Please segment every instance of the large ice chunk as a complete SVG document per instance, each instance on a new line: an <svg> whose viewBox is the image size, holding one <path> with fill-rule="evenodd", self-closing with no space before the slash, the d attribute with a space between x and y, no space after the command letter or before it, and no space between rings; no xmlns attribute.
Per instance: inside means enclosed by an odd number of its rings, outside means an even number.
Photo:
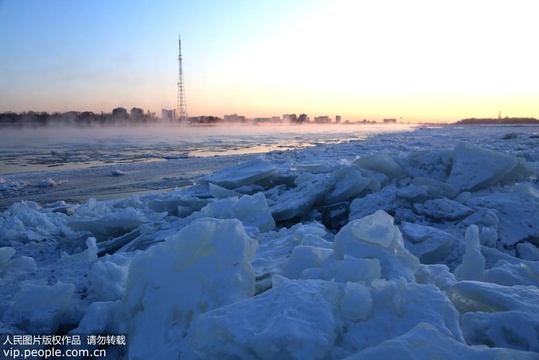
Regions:
<svg viewBox="0 0 539 360"><path fill-rule="evenodd" d="M400 208L405 204L405 200L401 199L397 197L397 188L393 185L387 185L379 191L369 194L364 197L356 198L351 202L350 207L349 221L362 218L373 213L378 210L383 210L387 212L392 212Z"/></svg>
<svg viewBox="0 0 539 360"><path fill-rule="evenodd" d="M301 182L295 187L287 190L282 193L275 196L268 200L273 217L277 222L290 219L299 216L306 216L311 210L316 202L320 202L324 196L330 192L334 185L333 180L328 177L327 174L318 174L306 180Z"/></svg>
<svg viewBox="0 0 539 360"><path fill-rule="evenodd" d="M448 296L458 311L462 313L479 311L486 312L498 312L514 310L525 312L537 318L537 323L539 323L539 288L532 286L506 286L489 283L474 281L460 281L451 286L446 292Z"/></svg>
<svg viewBox="0 0 539 360"><path fill-rule="evenodd" d="M422 322L403 335L383 342L378 345L364 350L352 356L345 358L348 360L375 360L398 359L408 360L437 359L462 359L485 360L496 359L519 360L527 360L538 359L537 354L510 349L502 348L490 348L483 346L469 346L446 335L441 333L438 329L430 324Z"/></svg>
<svg viewBox="0 0 539 360"><path fill-rule="evenodd" d="M312 246L307 246L301 245L295 247L283 268L282 275L291 279L296 279L300 278L302 271L306 269L320 267L323 260L333 253L333 251L329 249L320 248Z"/></svg>
<svg viewBox="0 0 539 360"><path fill-rule="evenodd" d="M147 207L157 212L166 212L172 215L179 216L183 216L190 215L193 211L198 211L211 202L210 193L206 185L195 185L187 189L192 191L180 191L171 193L159 194L153 198L147 201ZM195 194L199 196L193 196L191 192L195 192L197 191L192 189L200 189L202 193L205 189L208 192L204 198L201 194Z"/></svg>
<svg viewBox="0 0 539 360"><path fill-rule="evenodd" d="M428 323L446 336L463 343L463 338L459 323L459 314L452 305L445 294L433 285L421 285L407 282L403 279L388 281L380 280L374 281L370 291L373 305L368 318L362 321L345 322L347 332L343 334L338 346L354 353L402 335L409 331L422 322Z"/></svg>
<svg viewBox="0 0 539 360"><path fill-rule="evenodd" d="M96 261L98 252L98 248L95 237L88 237L85 243L87 247L86 250L70 255L64 252L61 256L57 261L58 264L78 263L88 261Z"/></svg>
<svg viewBox="0 0 539 360"><path fill-rule="evenodd" d="M347 200L359 194L371 184L372 179L362 176L359 166L347 166L349 167L344 167L330 174L330 178L334 181L334 188L327 194L325 196L323 200L323 204L333 204Z"/></svg>
<svg viewBox="0 0 539 360"><path fill-rule="evenodd" d="M209 183L209 190L212 196L216 199L222 199L232 197L238 197L242 195L236 191L227 189L217 185L213 183Z"/></svg>
<svg viewBox="0 0 539 360"><path fill-rule="evenodd" d="M452 221L464 218L474 212L474 210L456 201L445 198L426 200L424 203L414 203L413 208L414 212L428 217L434 220L443 221Z"/></svg>
<svg viewBox="0 0 539 360"><path fill-rule="evenodd" d="M432 284L439 288L440 290L444 291L454 284L456 280L453 273L451 273L447 265L441 264L435 264L427 265L421 264L419 268L416 272L416 279L417 283L424 284Z"/></svg>
<svg viewBox="0 0 539 360"><path fill-rule="evenodd" d="M185 340L192 322L202 313L253 296L255 275L251 265L257 243L246 235L242 225L238 220L220 220L207 218L196 221L161 243L135 256L130 265L125 295L123 301L128 322L129 338L129 355L134 358L160 358L167 359L178 358L183 351L187 351Z"/></svg>
<svg viewBox="0 0 539 360"><path fill-rule="evenodd" d="M371 313L373 305L373 302L369 288L361 284L353 282L347 282L344 287L343 295L339 303L339 308L343 317L346 319L353 321L360 321L367 320Z"/></svg>
<svg viewBox="0 0 539 360"><path fill-rule="evenodd" d="M271 287L271 276L274 274L280 274L282 269L296 246L303 244L330 249L332 248L332 244L322 238L327 234L325 227L321 224L313 222L305 224L301 223L295 225L289 228L282 228L277 231L271 231L267 233L261 233L256 238L259 243L253 263L258 278L257 285L258 290L266 289Z"/></svg>
<svg viewBox="0 0 539 360"><path fill-rule="evenodd" d="M376 211L374 214L367 216L360 220L353 223L351 227L352 232L356 237L360 241L379 245L387 249L393 242L398 241L398 230L393 223L393 218L383 211Z"/></svg>
<svg viewBox="0 0 539 360"><path fill-rule="evenodd" d="M520 258L526 260L539 262L539 248L531 243L526 242L524 243L520 243L516 245L517 255Z"/></svg>
<svg viewBox="0 0 539 360"><path fill-rule="evenodd" d="M406 172L404 170L390 155L386 154L372 154L355 160L353 163L363 168L380 172L392 178L398 179L407 176Z"/></svg>
<svg viewBox="0 0 539 360"><path fill-rule="evenodd" d="M121 299L116 301L107 301L101 302L99 301L91 303L86 310L85 314L81 320L78 327L70 332L74 334L104 334L119 333L125 330L120 327L122 323L121 315L123 310Z"/></svg>
<svg viewBox="0 0 539 360"><path fill-rule="evenodd" d="M444 149L432 149L428 150L416 151L411 152L405 157L399 157L395 159L406 171L410 177L425 177L440 181L445 182L450 171L452 160L452 151Z"/></svg>
<svg viewBox="0 0 539 360"><path fill-rule="evenodd" d="M0 247L0 285L2 280L15 276L30 272L35 272L37 269L36 263L32 257L24 256L13 258L16 252L15 248L9 247Z"/></svg>
<svg viewBox="0 0 539 360"><path fill-rule="evenodd" d="M270 290L251 299L232 304L201 315L194 323L191 344L199 358L216 359L299 359L327 359L339 332L339 324L335 315L337 303L332 296L331 283L316 280L300 281L289 280L281 282ZM351 316L364 316L348 308L350 299L346 299L343 305Z"/></svg>
<svg viewBox="0 0 539 360"><path fill-rule="evenodd" d="M209 204L202 209L200 213L195 213L193 217L210 217L224 219L231 218L235 218L239 220L246 226L251 226L256 227L262 232L267 232L272 230L276 225L269 208L265 196L260 192L253 195L244 195L238 199L237 197L231 197L216 201Z"/></svg>
<svg viewBox="0 0 539 360"><path fill-rule="evenodd" d="M337 259L343 259L345 255L360 258L377 258L380 262L382 270L382 276L389 279L403 277L411 280L415 277L413 274L419 265L419 260L408 251L404 247L402 236L397 226L393 225L393 219L390 215L380 209L373 214L351 222L346 225L335 237L334 244L335 255Z"/></svg>
<svg viewBox="0 0 539 360"><path fill-rule="evenodd" d="M457 280L473 280L482 281L484 277L485 260L480 249L480 242L478 228L476 225L471 225L466 231L465 237L466 241L465 253L462 259L462 262L455 271L455 276Z"/></svg>
<svg viewBox="0 0 539 360"><path fill-rule="evenodd" d="M402 222L400 227L405 243L405 247L413 254L418 257L423 264L433 264L443 260L447 254L454 241L453 235L430 226L426 226L407 222Z"/></svg>
<svg viewBox="0 0 539 360"><path fill-rule="evenodd" d="M202 184L213 183L228 189L233 189L244 185L248 185L258 181L276 176L279 172L277 168L262 157L258 157L258 158L224 169L212 174L195 180L195 184Z"/></svg>
<svg viewBox="0 0 539 360"><path fill-rule="evenodd" d="M463 314L461 318L461 325L465 339L469 343L475 345L487 344L492 347L496 347L509 348L539 353L539 339L538 316L532 316L528 313L516 310L504 312L471 312Z"/></svg>
<svg viewBox="0 0 539 360"><path fill-rule="evenodd" d="M50 237L62 234L71 234L70 229L66 227L67 215L60 213L55 213L45 210L35 202L29 201L24 201L12 204L4 213L0 214L0 218L4 218L6 221L0 221L0 246L5 245L9 245L10 241L26 242L31 241L41 241Z"/></svg>
<svg viewBox="0 0 539 360"><path fill-rule="evenodd" d="M499 220L498 227L498 247L502 247L506 249L511 249L518 243L526 241L539 245L539 228L539 198L522 192L498 192L494 194L470 199L465 203L472 208L485 209L489 209L495 211Z"/></svg>
<svg viewBox="0 0 539 360"><path fill-rule="evenodd" d="M441 197L452 199L458 194L456 189L450 185L433 179L422 177L417 177L412 179L409 185L399 189L397 193L398 196L416 202L422 202L426 200Z"/></svg>
<svg viewBox="0 0 539 360"><path fill-rule="evenodd" d="M51 286L41 285L36 285L28 282L21 285L21 287L13 302L4 316L8 323L14 324L27 333L42 334L55 334L61 322L62 317L66 311L71 301L75 288L74 284L65 284L59 281L55 285Z"/></svg>
<svg viewBox="0 0 539 360"><path fill-rule="evenodd" d="M91 233L96 237L98 241L122 235L130 231L147 222L158 221L165 217L166 213L145 212L141 207L143 205L138 201L138 197L134 196L130 199L126 199L122 202L98 202L94 199L89 199L87 203L77 209L71 217L69 217L68 224L72 229L80 231L87 231Z"/></svg>
<svg viewBox="0 0 539 360"><path fill-rule="evenodd" d="M114 301L122 298L127 280L128 268L127 266L121 266L111 261L97 261L93 265L89 274L88 275L90 283L91 296L102 301Z"/></svg>
<svg viewBox="0 0 539 360"><path fill-rule="evenodd" d="M513 264L503 261L492 268L485 271L484 281L508 286L517 285L528 285L539 286L539 262L523 261Z"/></svg>
<svg viewBox="0 0 539 360"><path fill-rule="evenodd" d="M473 281L462 281L454 284L446 292L456 309L462 314L461 323L466 340L473 344L489 344L489 346L505 346L517 349L533 351L539 351L539 330L537 326L539 322L539 289L535 286L506 286L489 283Z"/></svg>
<svg viewBox="0 0 539 360"><path fill-rule="evenodd" d="M526 178L534 175L533 168L521 160L513 156L484 149L478 147L466 142L458 142L455 146L453 156L453 165L447 181L447 183L462 191L467 190L475 191L491 185L500 184L512 184L517 180Z"/></svg>

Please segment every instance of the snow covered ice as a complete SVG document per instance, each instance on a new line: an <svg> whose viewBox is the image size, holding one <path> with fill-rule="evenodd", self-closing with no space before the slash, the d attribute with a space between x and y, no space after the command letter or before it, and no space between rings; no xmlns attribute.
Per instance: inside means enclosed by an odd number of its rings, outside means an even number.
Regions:
<svg viewBox="0 0 539 360"><path fill-rule="evenodd" d="M124 333L128 335L128 358L137 359L433 359L539 359L539 191L537 180L539 165L539 141L528 136L534 127L496 128L479 132L447 128L381 135L360 141L314 147L298 151L275 151L197 179L191 187L106 201L89 200L83 204L16 202L0 214L0 332L14 334L97 334ZM25 184L0 180L0 185L10 191ZM504 140L502 131L518 134Z"/></svg>

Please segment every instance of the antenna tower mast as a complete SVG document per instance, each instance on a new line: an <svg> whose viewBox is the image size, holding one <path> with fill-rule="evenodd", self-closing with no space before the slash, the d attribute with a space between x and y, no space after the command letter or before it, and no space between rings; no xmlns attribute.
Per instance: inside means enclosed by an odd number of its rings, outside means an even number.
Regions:
<svg viewBox="0 0 539 360"><path fill-rule="evenodd" d="M179 37L179 52L178 59L179 63L178 84L177 82L178 88L177 109L178 119L181 121L187 120L188 116L185 96L185 92L183 78L182 60L181 49L181 37Z"/></svg>

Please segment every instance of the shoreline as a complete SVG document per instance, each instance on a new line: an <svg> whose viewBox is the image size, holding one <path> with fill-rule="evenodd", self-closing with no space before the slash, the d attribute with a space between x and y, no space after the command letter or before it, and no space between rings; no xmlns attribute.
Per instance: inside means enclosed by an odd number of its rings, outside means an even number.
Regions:
<svg viewBox="0 0 539 360"><path fill-rule="evenodd" d="M54 170L46 172L13 173L0 176L4 181L26 183L23 188L0 192L0 211L7 209L11 204L22 201L34 201L40 204L52 203L59 201L84 203L90 198L98 200L108 200L121 198L136 194L156 193L192 185L192 180L199 177L253 158L263 154L255 154L231 155L222 155L207 157L197 157L125 164L114 164L78 169ZM45 186L48 179L52 180L49 186ZM44 184L39 186L40 181Z"/></svg>

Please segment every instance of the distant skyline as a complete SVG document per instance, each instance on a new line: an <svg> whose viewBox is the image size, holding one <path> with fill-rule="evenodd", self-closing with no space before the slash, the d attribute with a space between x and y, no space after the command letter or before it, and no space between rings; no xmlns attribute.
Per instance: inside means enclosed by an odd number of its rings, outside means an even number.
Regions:
<svg viewBox="0 0 539 360"><path fill-rule="evenodd" d="M352 121L394 118L407 122L452 122L463 118L502 117L539 117L539 71L536 54L536 0L488 1L481 0L441 2L422 0L399 1L321 0L225 1L180 1L104 0L80 1L0 0L0 111L77 111L110 112L117 107L138 107L160 114L162 109L176 108L178 65L178 34L182 39L183 71L188 112L190 116L238 114L251 118L277 116L287 113L307 113L310 117L326 115Z"/></svg>

